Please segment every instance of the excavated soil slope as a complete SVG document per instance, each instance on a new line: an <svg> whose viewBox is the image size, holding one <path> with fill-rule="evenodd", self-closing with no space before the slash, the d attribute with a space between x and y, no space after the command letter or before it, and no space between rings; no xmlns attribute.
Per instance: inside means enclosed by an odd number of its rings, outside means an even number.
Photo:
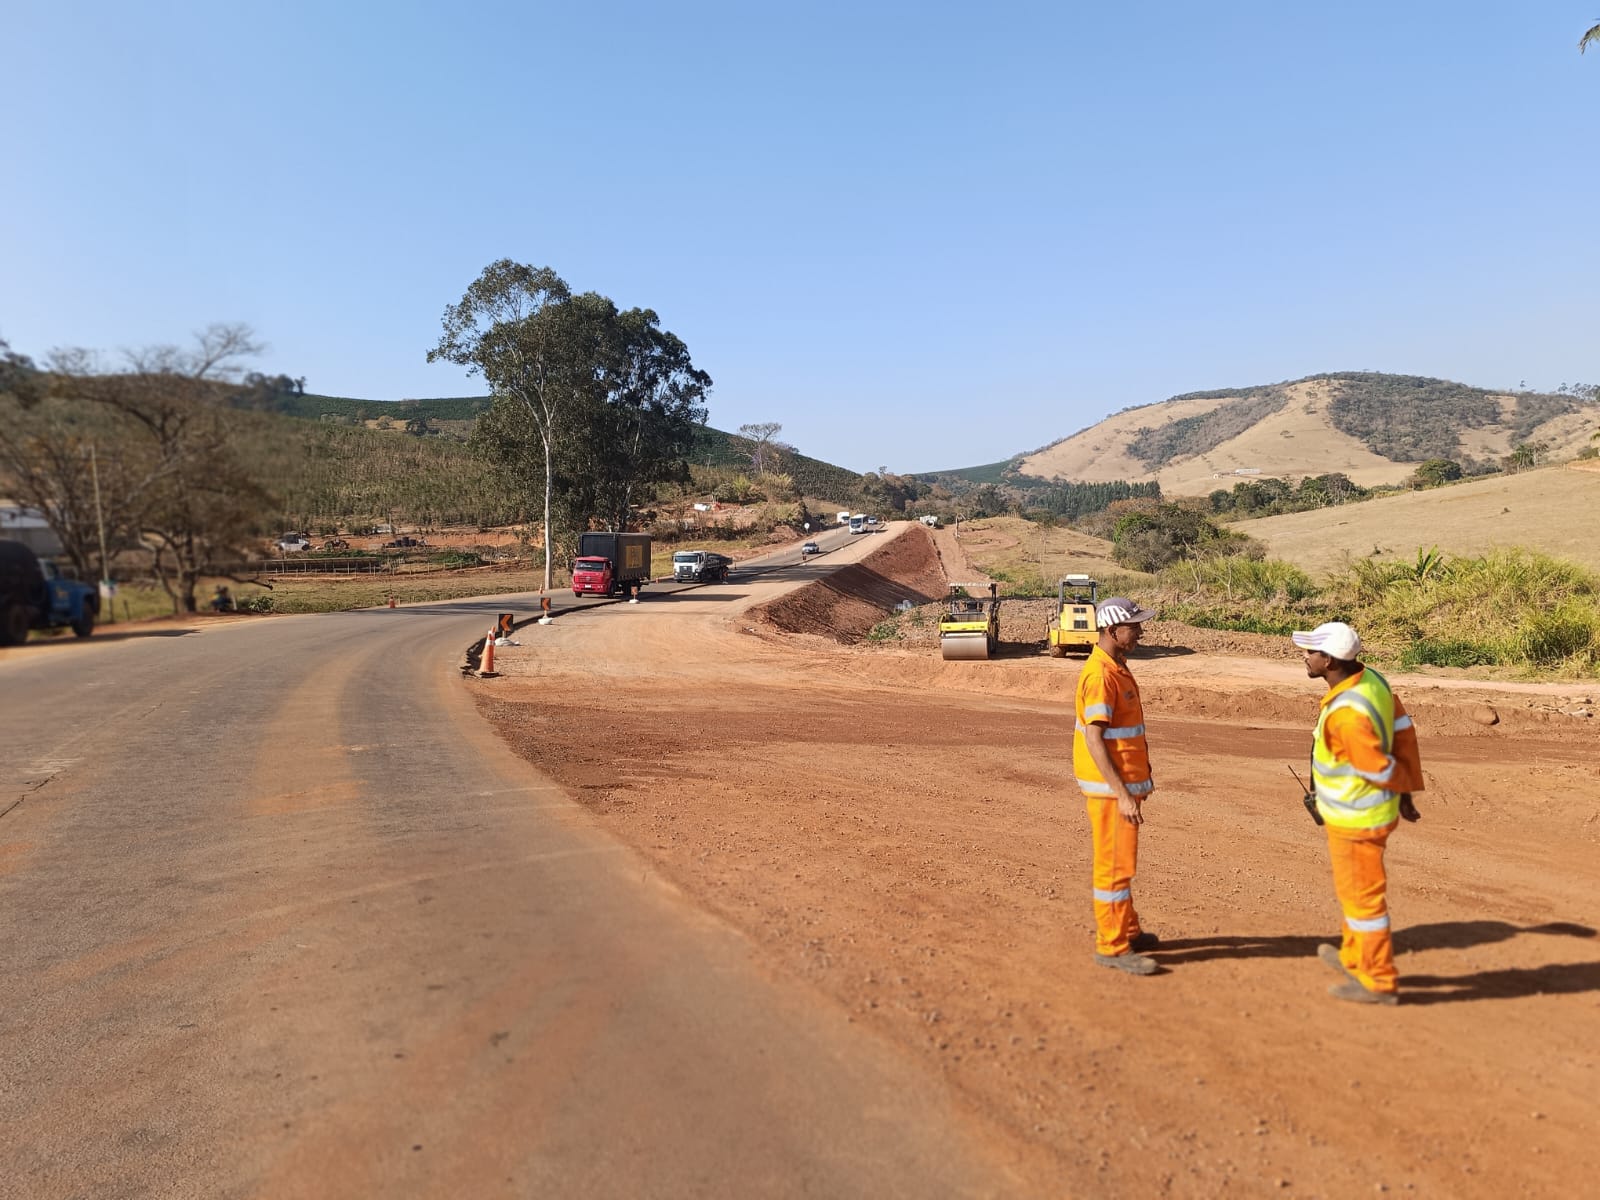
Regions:
<svg viewBox="0 0 1600 1200"><path fill-rule="evenodd" d="M755 617L781 632L811 634L846 643L857 641L900 604L922 605L942 595L946 589L944 570L933 539L926 528L917 524L871 552L861 562L847 565L816 582L807 584L754 609Z"/></svg>
<svg viewBox="0 0 1600 1200"><path fill-rule="evenodd" d="M498 664L506 678L480 684L484 710L514 747L672 885L749 938L752 954L814 1003L835 1006L924 1064L928 1088L950 1089L1027 1185L996 1190L1005 1196L1350 1196L1389 1192L1472 1198L1580 1195L1600 1172L1594 1098L1600 1089L1600 741L1582 689L1395 678L1419 722L1427 781L1420 824L1398 830L1388 853L1403 1004L1390 1010L1343 1005L1324 994L1336 978L1314 954L1340 927L1321 833L1306 818L1284 764L1303 764L1320 688L1293 660L1252 656L1243 642L1207 651L1176 628L1132 664L1145 692L1157 789L1147 806L1136 895L1145 926L1161 935L1160 976L1133 979L1093 964L1087 822L1070 771L1074 662L1022 652L990 662L943 662L934 650L837 644L836 619L857 628L901 590L922 595L935 582L925 550L887 541L857 570L779 602L785 584L753 582L740 603L725 589L580 614L522 631ZM1476 709L1495 706L1499 724L1479 724Z"/></svg>

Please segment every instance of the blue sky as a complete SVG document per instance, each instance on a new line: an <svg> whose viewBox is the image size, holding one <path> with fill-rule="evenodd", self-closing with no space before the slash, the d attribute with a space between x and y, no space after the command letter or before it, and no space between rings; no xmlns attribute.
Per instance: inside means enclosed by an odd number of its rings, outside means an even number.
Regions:
<svg viewBox="0 0 1600 1200"><path fill-rule="evenodd" d="M491 259L553 266L572 286L656 310L714 379L712 425L778 420L801 451L860 470L917 471L990 462L1065 436L1121 408L1184 392L1353 368L1432 374L1497 388L1600 381L1600 54L1575 50L1600 1L1522 3L789 4L112 4L11 0L6 12L9 181L0 193L0 336L35 357L63 344L109 348L178 341L212 320L247 320L270 346L258 367L307 377L311 391L379 399L481 393L459 369L424 363L444 310Z"/></svg>

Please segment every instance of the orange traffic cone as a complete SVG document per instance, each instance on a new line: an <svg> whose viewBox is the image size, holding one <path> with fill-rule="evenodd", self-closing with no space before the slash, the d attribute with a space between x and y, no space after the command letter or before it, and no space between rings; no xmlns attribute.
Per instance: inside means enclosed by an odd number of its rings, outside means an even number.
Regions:
<svg viewBox="0 0 1600 1200"><path fill-rule="evenodd" d="M491 629L486 636L479 675L480 678L495 677L497 673L494 668L494 653L496 630Z"/></svg>

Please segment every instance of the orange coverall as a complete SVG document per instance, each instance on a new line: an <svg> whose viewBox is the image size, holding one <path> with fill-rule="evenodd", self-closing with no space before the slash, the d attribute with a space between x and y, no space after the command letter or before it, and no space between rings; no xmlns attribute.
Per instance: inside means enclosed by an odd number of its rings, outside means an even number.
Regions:
<svg viewBox="0 0 1600 1200"><path fill-rule="evenodd" d="M1392 821L1372 829L1341 828L1329 823L1326 828L1336 893L1345 917L1340 955L1342 964L1371 992L1396 993L1398 979L1386 904L1387 879L1384 858L1387 841L1398 821ZM1385 789L1401 794L1423 791L1424 784L1415 729L1408 724L1396 730L1391 754L1385 753L1378 733L1365 715L1350 707L1330 712L1323 729L1324 742L1334 758L1368 774L1381 774L1394 767ZM1322 707L1361 677L1359 672L1328 691L1322 700ZM1407 714L1397 694L1393 709L1397 722ZM1363 929L1352 927L1351 919L1378 927Z"/></svg>
<svg viewBox="0 0 1600 1200"><path fill-rule="evenodd" d="M1131 894L1131 884L1137 869L1139 828L1121 817L1114 795L1093 793L1096 786L1110 790L1090 756L1083 730L1090 723L1107 725L1107 749L1121 779L1135 795L1145 796L1153 789L1140 693L1131 671L1096 646L1080 672L1075 699L1074 769L1080 789L1084 790L1094 849L1092 884L1097 931L1096 953L1107 957L1130 953L1130 941L1142 932ZM1140 729L1136 736L1111 737L1112 733Z"/></svg>

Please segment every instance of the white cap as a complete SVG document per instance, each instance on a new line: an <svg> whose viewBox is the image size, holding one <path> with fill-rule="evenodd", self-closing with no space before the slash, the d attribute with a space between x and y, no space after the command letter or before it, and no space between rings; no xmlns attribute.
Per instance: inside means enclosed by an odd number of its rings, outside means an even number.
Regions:
<svg viewBox="0 0 1600 1200"><path fill-rule="evenodd" d="M1096 618L1098 627L1103 629L1122 624L1135 624L1156 619L1157 614L1151 610L1143 608L1133 601L1122 597L1111 597L1100 602L1096 609Z"/></svg>
<svg viewBox="0 0 1600 1200"><path fill-rule="evenodd" d="M1361 652L1361 640L1352 627L1342 622L1327 622L1310 631L1297 631L1292 634L1293 643L1303 649L1319 651L1334 659L1353 662Z"/></svg>

